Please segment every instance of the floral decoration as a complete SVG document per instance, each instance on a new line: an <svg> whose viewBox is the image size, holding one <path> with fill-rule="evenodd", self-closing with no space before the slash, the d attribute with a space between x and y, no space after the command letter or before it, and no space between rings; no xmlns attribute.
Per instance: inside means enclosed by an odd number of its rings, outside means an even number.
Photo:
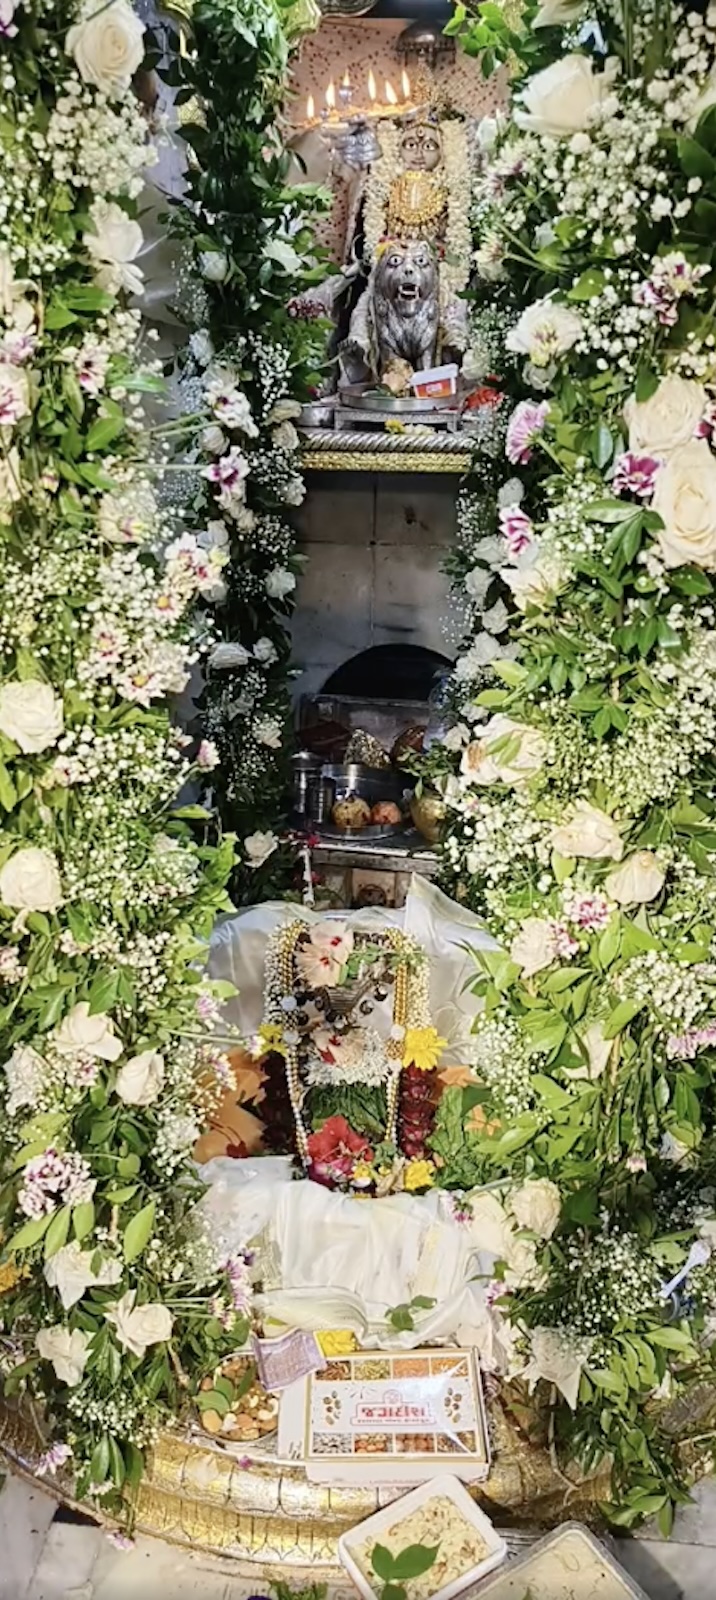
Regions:
<svg viewBox="0 0 716 1600"><path fill-rule="evenodd" d="M529 1383L552 1386L557 1447L587 1468L606 1458L613 1463L613 1519L626 1525L655 1511L665 1532L685 1487L672 1432L662 1425L659 1401L712 1376L715 1329L713 1283L715 1005L714 828L716 465L713 455L716 331L713 302L716 195L716 9L686 12L648 0L616 4L525 6L520 19L495 5L458 6L450 28L485 66L512 60L512 112L482 130L473 208L478 276L472 338L489 348L509 410L503 454L463 495L454 577L469 628L453 681L451 726L427 763L448 807L443 876L452 891L479 911L500 948L475 953L480 1010L474 1029L473 1084L446 1087L429 1144L444 1184L461 1192L485 1180L522 1184L504 1224L500 1308L513 1329L515 1366Z"/></svg>
<svg viewBox="0 0 716 1600"><path fill-rule="evenodd" d="M311 1177L335 1187L385 1193L396 1187L428 1187L434 1170L427 1158L427 1140L433 1126L437 1076L434 1069L446 1044L429 1021L427 961L416 940L397 930L371 938L336 916L309 923L298 919L279 928L269 941L266 963L264 1018L255 1046L270 1071L275 1062L275 1082L267 1088L264 1105L268 1145L294 1151ZM410 1162L422 1157L422 1164L409 1178ZM380 1015L380 1007L390 999L390 1015ZM285 1094L291 1108L286 1117Z"/></svg>
<svg viewBox="0 0 716 1600"><path fill-rule="evenodd" d="M247 1325L234 1308L221 1250L191 1227L194 1140L227 1080L228 1063L210 1040L223 990L200 975L204 947L233 862L233 842L205 843L206 812L176 806L177 793L206 766L206 753L171 725L165 704L212 641L210 614L195 607L217 584L220 560L191 530L192 518L164 499L165 436L149 426L144 400L162 388L158 363L138 350L139 315L124 299L141 287L139 201L143 169L156 158L146 119L130 83L144 59L143 26L126 0L27 2L0 11L0 541L3 547L0 604L0 1099L1 1319L4 1393L32 1395L47 1435L41 1471L72 1477L73 1493L130 1518L145 1454L163 1421L178 1416L191 1373L205 1371Z"/></svg>
<svg viewBox="0 0 716 1600"><path fill-rule="evenodd" d="M292 38L319 22L316 6L290 4L280 9L268 0L201 0L191 10L191 48L183 51L177 36L166 30L163 71L181 103L191 100L191 118L181 130L190 149L185 200L173 223L185 246L176 306L190 331L180 379L193 487L192 512L206 557L223 567L210 592L222 637L209 656L203 715L205 732L218 754L212 781L223 818L244 840L232 886L235 898L252 899L292 885L294 853L282 841L292 729L288 627L301 565L291 514L305 495L296 422L313 383L322 352L323 326L291 314L302 291L320 277L309 221L324 202L313 185L286 184L288 161L279 124Z"/></svg>

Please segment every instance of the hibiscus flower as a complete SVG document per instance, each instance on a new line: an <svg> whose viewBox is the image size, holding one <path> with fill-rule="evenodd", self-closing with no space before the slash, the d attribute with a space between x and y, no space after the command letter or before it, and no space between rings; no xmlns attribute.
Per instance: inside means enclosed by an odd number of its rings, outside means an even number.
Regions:
<svg viewBox="0 0 716 1600"><path fill-rule="evenodd" d="M314 1180L329 1185L349 1180L357 1160L370 1163L373 1158L373 1153L365 1137L354 1131L342 1115L334 1115L326 1120L321 1129L308 1137L307 1145L310 1162L310 1173Z"/></svg>

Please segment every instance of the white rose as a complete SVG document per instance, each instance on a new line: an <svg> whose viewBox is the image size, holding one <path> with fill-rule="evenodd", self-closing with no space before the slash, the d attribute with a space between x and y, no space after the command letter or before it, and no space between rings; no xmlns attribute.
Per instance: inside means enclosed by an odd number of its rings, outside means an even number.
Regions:
<svg viewBox="0 0 716 1600"><path fill-rule="evenodd" d="M481 151L488 154L493 150L504 125L504 115L500 111L496 114L484 115L477 126L476 135L476 141Z"/></svg>
<svg viewBox="0 0 716 1600"><path fill-rule="evenodd" d="M686 125L689 131L693 131L701 118L716 102L716 70L712 69L700 92L693 105L689 119Z"/></svg>
<svg viewBox="0 0 716 1600"><path fill-rule="evenodd" d="M530 605L541 607L548 605L568 580L568 569L555 553L541 552L536 541L516 564L502 569L499 574L511 592L515 603L520 611L525 612Z"/></svg>
<svg viewBox="0 0 716 1600"><path fill-rule="evenodd" d="M118 1342L125 1348L141 1359L150 1345L168 1341L172 1331L172 1317L168 1308L160 1303L154 1302L135 1308L136 1290L130 1290L111 1309L105 1312L105 1318L115 1326Z"/></svg>
<svg viewBox="0 0 716 1600"><path fill-rule="evenodd" d="M63 702L54 693L52 687L35 679L19 682L8 682L0 688L0 732L17 744L24 754L35 754L43 751L56 742L63 730Z"/></svg>
<svg viewBox="0 0 716 1600"><path fill-rule="evenodd" d="M45 1085L48 1073L48 1065L42 1056L30 1046L17 1044L3 1068L6 1075L8 1094L6 1105L7 1114L12 1117L21 1108L28 1105L35 1105Z"/></svg>
<svg viewBox="0 0 716 1600"><path fill-rule="evenodd" d="M468 1225L471 1243L476 1250L483 1250L501 1260L506 1258L512 1231L504 1208L496 1194L488 1191L479 1191L470 1195L470 1206L471 1216Z"/></svg>
<svg viewBox="0 0 716 1600"><path fill-rule="evenodd" d="M272 441L275 447L292 452L298 448L300 441L298 433L293 423L289 418L274 426L272 433Z"/></svg>
<svg viewBox="0 0 716 1600"><path fill-rule="evenodd" d="M122 1043L115 1037L113 1020L105 1013L91 1015L88 1002L76 1003L53 1033L53 1042L56 1048L62 1055L73 1055L83 1053L110 1062L116 1061L122 1052Z"/></svg>
<svg viewBox="0 0 716 1600"><path fill-rule="evenodd" d="M545 1239L551 1238L557 1226L561 1210L561 1196L558 1187L548 1179L525 1180L525 1183L510 1196L510 1208L520 1227L527 1229Z"/></svg>
<svg viewBox="0 0 716 1600"><path fill-rule="evenodd" d="M202 431L201 440L202 448L209 454L218 456L222 454L226 447L226 438L222 428L215 424L208 424Z"/></svg>
<svg viewBox="0 0 716 1600"><path fill-rule="evenodd" d="M699 383L672 373L663 378L651 398L640 402L633 396L624 407L624 416L629 428L629 446L632 453L667 458L673 451L692 442L707 405L707 394Z"/></svg>
<svg viewBox="0 0 716 1600"><path fill-rule="evenodd" d="M604 105L612 96L613 84L620 66L614 58L607 59L603 73L594 73L592 60L583 55L574 53L563 57L528 80L522 92L522 106L515 109L513 114L516 125L545 137L563 138L588 128L596 122Z"/></svg>
<svg viewBox="0 0 716 1600"><path fill-rule="evenodd" d="M253 869L259 868L271 855L278 846L278 838L270 831L258 831L244 838L244 848L247 859L247 864Z"/></svg>
<svg viewBox="0 0 716 1600"><path fill-rule="evenodd" d="M276 648L271 640L266 635L257 641L253 651L254 658L264 665L271 666L278 658L278 654Z"/></svg>
<svg viewBox="0 0 716 1600"><path fill-rule="evenodd" d="M605 1039L602 1024L598 1021L593 1021L580 1033L580 1041L589 1059L584 1065L574 1068L566 1068L569 1077L575 1080L585 1080L594 1081L602 1077L613 1051L616 1059L619 1052L619 1046L616 1039Z"/></svg>
<svg viewBox="0 0 716 1600"><path fill-rule="evenodd" d="M225 281L229 268L228 259L223 252L213 250L204 252L200 256L200 266L202 274L208 281L219 283Z"/></svg>
<svg viewBox="0 0 716 1600"><path fill-rule="evenodd" d="M7 362L0 361L0 394L8 421L15 422L30 413L30 389L28 375L21 367Z"/></svg>
<svg viewBox="0 0 716 1600"><path fill-rule="evenodd" d="M504 1281L507 1288L517 1288L529 1286L536 1288L541 1287L545 1276L539 1271L535 1242L520 1237L513 1231L507 1239L507 1246L504 1259L506 1267Z"/></svg>
<svg viewBox="0 0 716 1600"><path fill-rule="evenodd" d="M565 1329L535 1328L530 1331L530 1359L522 1374L528 1381L531 1393L540 1379L554 1385L562 1394L572 1409L576 1406L582 1369L587 1359L588 1343L573 1338Z"/></svg>
<svg viewBox="0 0 716 1600"><path fill-rule="evenodd" d="M223 671L246 666L250 658L250 652L241 644L231 641L225 641L216 646L209 658L209 667L215 671Z"/></svg>
<svg viewBox="0 0 716 1600"><path fill-rule="evenodd" d="M44 1275L49 1287L57 1289L64 1309L68 1310L81 1299L88 1288L97 1285L115 1285L122 1277L122 1264L117 1260L109 1260L101 1264L97 1272L93 1270L92 1264L95 1258L95 1250L83 1251L79 1242L74 1240L55 1253L45 1264Z"/></svg>
<svg viewBox="0 0 716 1600"><path fill-rule="evenodd" d="M51 851L35 847L25 847L16 851L0 870L0 903L22 912L54 912L62 905L63 899L57 859Z"/></svg>
<svg viewBox="0 0 716 1600"><path fill-rule="evenodd" d="M663 1133L659 1153L661 1159L672 1163L690 1166L694 1163L694 1151L684 1143L676 1138L668 1129Z"/></svg>
<svg viewBox="0 0 716 1600"><path fill-rule="evenodd" d="M301 403L289 398L284 398L275 403L267 415L266 420L269 425L278 424L286 420L295 421L301 414L302 408Z"/></svg>
<svg viewBox="0 0 716 1600"><path fill-rule="evenodd" d="M190 352L199 366L206 367L213 360L215 353L213 343L207 329L200 329L191 334L189 341Z"/></svg>
<svg viewBox="0 0 716 1600"><path fill-rule="evenodd" d="M95 200L89 210L94 230L84 235L83 241L89 255L96 264L94 276L97 284L111 293L117 293L120 289L135 295L141 293L143 282L142 270L132 264L142 248L143 238L141 227L116 203L101 198Z"/></svg>
<svg viewBox="0 0 716 1600"><path fill-rule="evenodd" d="M464 582L465 589L470 597L479 604L483 601L494 576L487 568L477 566L467 573Z"/></svg>
<svg viewBox="0 0 716 1600"><path fill-rule="evenodd" d="M583 325L580 316L570 308L549 298L544 298L529 305L523 312L515 325L508 333L505 340L506 348L518 354L525 354L535 367L546 367L573 347L582 334Z"/></svg>
<svg viewBox="0 0 716 1600"><path fill-rule="evenodd" d="M649 902L659 894L665 882L665 873L652 851L644 850L627 857L620 867L609 873L605 881L605 887L607 894L621 905Z"/></svg>
<svg viewBox="0 0 716 1600"><path fill-rule="evenodd" d="M470 739L470 730L466 723L458 723L446 731L442 739L442 743L445 748L453 752L459 752Z"/></svg>
<svg viewBox="0 0 716 1600"><path fill-rule="evenodd" d="M160 1093L164 1082L165 1068L163 1056L155 1050L149 1049L131 1058L121 1066L118 1072L115 1087L117 1095L127 1104L146 1106L152 1103Z"/></svg>
<svg viewBox="0 0 716 1600"><path fill-rule="evenodd" d="M15 446L0 454L0 523L8 520L7 513L10 507L22 497L21 470L19 454Z"/></svg>
<svg viewBox="0 0 716 1600"><path fill-rule="evenodd" d="M558 27L566 26L578 16L583 9L583 0L545 0L532 22L533 29L549 26Z"/></svg>
<svg viewBox="0 0 716 1600"><path fill-rule="evenodd" d="M558 942L554 924L546 919L531 917L523 920L519 933L513 939L510 950L511 959L520 966L523 979L530 977L552 964L558 954Z"/></svg>
<svg viewBox="0 0 716 1600"><path fill-rule="evenodd" d="M690 563L709 571L716 571L716 461L706 440L696 440L678 450L658 473L652 507L662 518L664 525L656 534L660 553L666 567L673 568Z"/></svg>
<svg viewBox="0 0 716 1600"><path fill-rule="evenodd" d="M198 536L197 542L200 547L209 550L227 550L229 543L229 534L226 524L219 519L208 520L206 528Z"/></svg>
<svg viewBox="0 0 716 1600"><path fill-rule="evenodd" d="M79 20L68 31L65 42L66 51L73 56L83 80L109 95L125 88L142 63L144 56L144 29L142 23L130 5L123 0L115 0L103 5L101 0L90 0Z"/></svg>
<svg viewBox="0 0 716 1600"><path fill-rule="evenodd" d="M480 738L470 743L464 751L461 763L461 772L468 783L488 784L498 781L517 787L529 781L542 767L547 750L547 741L540 731L527 724L518 723L503 714L496 714L485 725Z"/></svg>
<svg viewBox="0 0 716 1600"><path fill-rule="evenodd" d="M266 578L266 592L270 598L282 600L296 588L296 577L290 570L282 568L275 568L270 571Z"/></svg>
<svg viewBox="0 0 716 1600"><path fill-rule="evenodd" d="M43 1328L36 1334L36 1345L41 1357L52 1363L57 1378L71 1387L77 1386L81 1381L88 1358L90 1335L78 1329L72 1330L59 1324L48 1328Z"/></svg>
<svg viewBox="0 0 716 1600"><path fill-rule="evenodd" d="M551 837L552 848L564 857L583 857L589 859L606 859L621 860L623 853L623 843L617 826L609 815L581 799L574 807L571 820L554 828Z"/></svg>

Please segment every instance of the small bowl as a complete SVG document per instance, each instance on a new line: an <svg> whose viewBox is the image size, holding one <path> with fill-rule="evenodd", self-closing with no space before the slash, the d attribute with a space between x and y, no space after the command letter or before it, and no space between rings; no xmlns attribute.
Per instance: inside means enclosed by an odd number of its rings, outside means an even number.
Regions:
<svg viewBox="0 0 716 1600"><path fill-rule="evenodd" d="M264 1389L259 1379L255 1378L250 1387L225 1416L220 1417L220 1426L216 1428L208 1427L205 1418L213 1413L198 1411L198 1424L202 1432L212 1439L213 1443L229 1451L244 1450L248 1447L254 1448L264 1441L274 1437L278 1428L278 1398ZM201 1385L204 1392L214 1387L217 1381L226 1376L233 1382L239 1381L250 1366L255 1368L253 1357L243 1352L225 1359L215 1370L211 1382ZM234 1432L226 1432L224 1424L233 1411L236 1416L251 1416L254 1420L250 1431L245 1431L238 1426ZM270 1423L265 1419L259 1423L258 1414L261 1410L274 1413Z"/></svg>

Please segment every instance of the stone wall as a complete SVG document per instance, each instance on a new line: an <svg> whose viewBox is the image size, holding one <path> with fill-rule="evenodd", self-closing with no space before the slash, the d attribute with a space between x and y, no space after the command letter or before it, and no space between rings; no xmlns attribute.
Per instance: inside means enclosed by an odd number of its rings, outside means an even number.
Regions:
<svg viewBox="0 0 716 1600"><path fill-rule="evenodd" d="M449 616L449 582L440 567L454 536L457 477L451 475L331 473L312 472L307 475L308 493L298 517L301 550L308 563L299 582L293 628L293 662L300 671L295 688L296 696L317 693L330 673L356 653L373 645L403 642L422 646L452 657L456 649L445 629Z"/></svg>

